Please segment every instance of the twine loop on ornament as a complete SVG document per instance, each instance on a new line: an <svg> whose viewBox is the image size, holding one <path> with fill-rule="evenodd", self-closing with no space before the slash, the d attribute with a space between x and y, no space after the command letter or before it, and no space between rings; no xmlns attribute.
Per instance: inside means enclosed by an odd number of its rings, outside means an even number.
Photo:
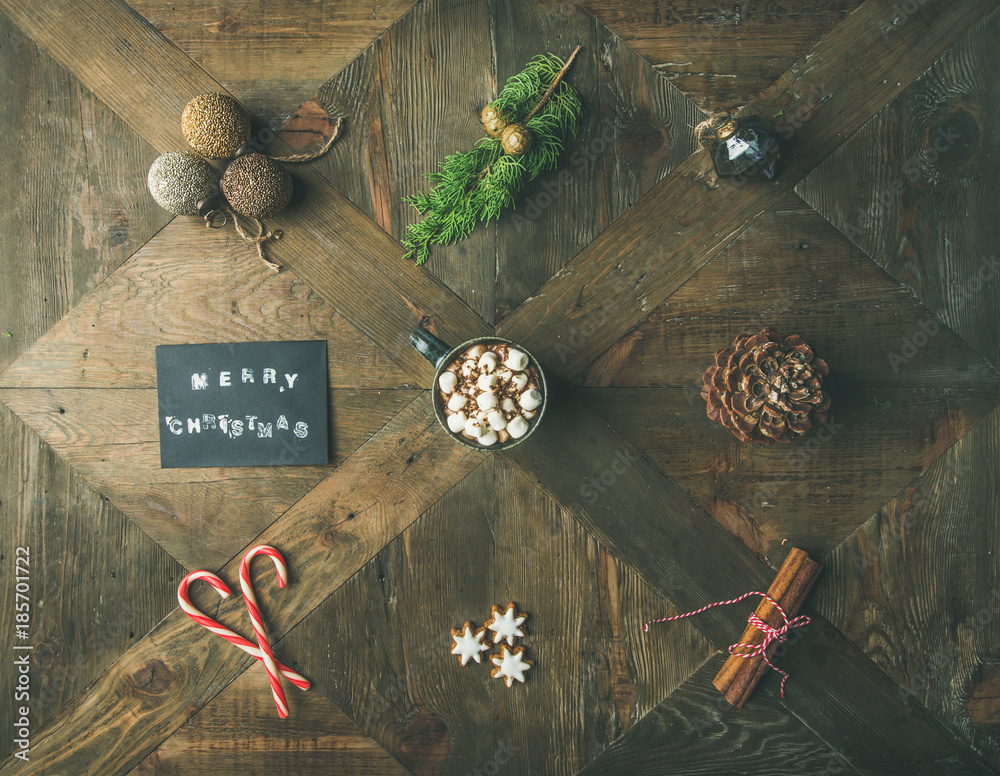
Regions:
<svg viewBox="0 0 1000 776"><path fill-rule="evenodd" d="M265 256L264 245L268 240L279 240L283 234L281 229L271 230L267 229L262 221L256 218L247 218L255 225L257 232L256 236L249 234L242 226L238 215L227 207L228 212L232 217L235 228L240 237L247 242L255 245L260 259L275 272L280 272L284 267Z"/></svg>
<svg viewBox="0 0 1000 776"><path fill-rule="evenodd" d="M197 213L204 219L206 228L223 228L228 223L229 217L225 211L218 207L218 200L214 197L200 200L197 204Z"/></svg>
<svg viewBox="0 0 1000 776"><path fill-rule="evenodd" d="M730 646L728 651L732 655L743 658L760 656L770 668L782 675L779 695L784 699L784 688L790 674L771 663L767 653L769 648L786 642L791 630L808 625L812 620L804 614L791 620L779 603L766 593L751 591L734 599L712 603L694 611L649 621L644 624L643 631L647 632L651 624L662 623L694 616L713 608L738 603L752 596L759 596L767 600L782 617L784 624L776 628L768 624L754 612L748 618L748 622L765 634L762 644L737 643Z"/></svg>

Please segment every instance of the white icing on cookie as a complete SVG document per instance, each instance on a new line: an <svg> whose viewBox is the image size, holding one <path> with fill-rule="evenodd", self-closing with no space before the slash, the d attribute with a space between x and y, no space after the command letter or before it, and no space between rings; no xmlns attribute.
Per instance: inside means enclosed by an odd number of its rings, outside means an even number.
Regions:
<svg viewBox="0 0 1000 776"><path fill-rule="evenodd" d="M491 672L494 678L505 678L507 688L512 686L514 680L525 682L525 674L533 665L524 659L524 647L519 647L514 651L503 645L501 654L492 656L490 661L497 667Z"/></svg>
<svg viewBox="0 0 1000 776"><path fill-rule="evenodd" d="M492 619L486 623L486 627L496 634L494 641L499 644L502 640L506 639L508 644L513 646L515 638L526 635L520 627L527 619L526 615L517 616L514 604L510 602L505 612L501 613L499 607L494 606Z"/></svg>
<svg viewBox="0 0 1000 776"><path fill-rule="evenodd" d="M466 623L462 635L451 634L456 643L450 653L460 656L462 666L466 665L469 659L474 659L476 663L481 663L481 653L490 649L489 645L481 643L486 630L473 631L471 623Z"/></svg>

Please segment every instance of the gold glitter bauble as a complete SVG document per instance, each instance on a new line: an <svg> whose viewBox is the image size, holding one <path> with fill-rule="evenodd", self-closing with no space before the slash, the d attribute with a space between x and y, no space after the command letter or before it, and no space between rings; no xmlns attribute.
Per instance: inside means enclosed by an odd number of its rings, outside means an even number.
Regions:
<svg viewBox="0 0 1000 776"><path fill-rule="evenodd" d="M496 106L488 105L481 112L480 120L488 134L492 137L499 137L509 123Z"/></svg>
<svg viewBox="0 0 1000 776"><path fill-rule="evenodd" d="M522 155L528 151L532 145L533 139L531 133L525 126L518 124L510 124L502 131L501 138L501 144L504 150L507 154L515 156Z"/></svg>
<svg viewBox="0 0 1000 776"><path fill-rule="evenodd" d="M263 218L275 215L285 209L291 197L292 191L292 178L280 164L260 153L248 153L237 158L228 165L222 177L222 187L223 193L232 208L239 214L254 218Z"/></svg>
<svg viewBox="0 0 1000 776"><path fill-rule="evenodd" d="M195 98L188 103L183 112L181 122L183 134L191 146L200 153L209 158L231 158L240 147L249 140L251 129L249 120L242 108L232 97L217 93L208 93Z"/></svg>

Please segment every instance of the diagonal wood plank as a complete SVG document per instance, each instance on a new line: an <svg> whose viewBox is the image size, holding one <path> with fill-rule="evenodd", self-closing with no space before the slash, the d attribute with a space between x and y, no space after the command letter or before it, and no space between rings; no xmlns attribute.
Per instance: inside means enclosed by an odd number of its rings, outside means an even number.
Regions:
<svg viewBox="0 0 1000 776"><path fill-rule="evenodd" d="M498 85L520 70L526 61L546 50L566 55L576 43L584 46L566 78L580 92L584 108L578 136L568 141L558 169L524 186L514 213L498 221L496 248L496 321L501 320L646 193L654 185L696 148L690 129L703 118L696 106L656 73L650 65L584 9L571 3L548 3L541 0L512 0L494 5L493 20ZM526 248L531 260L525 261Z"/></svg>
<svg viewBox="0 0 1000 776"><path fill-rule="evenodd" d="M615 776L626 773L630 776L741 776L763 772L770 776L798 776L804 774L840 774L847 776L858 773L772 697L757 697L741 711L731 706L711 683L725 661L724 655L716 655L610 748L581 771L579 776Z"/></svg>
<svg viewBox="0 0 1000 776"><path fill-rule="evenodd" d="M995 722L978 716L968 705L980 679L997 660L1000 637L1000 592L996 559L1000 556L1000 491L996 463L1000 456L1000 407L887 504L825 561L843 582L837 589L823 588L814 605L900 684L901 694L925 705L964 741L985 755L1000 770L1000 739ZM995 689L986 684L981 691L996 698Z"/></svg>
<svg viewBox="0 0 1000 776"><path fill-rule="evenodd" d="M242 776L264 772L273 776L302 776L317 773L363 774L367 776L407 776L408 771L315 689L296 695L294 727L276 717L265 675L258 666L243 673L130 772L131 776L180 776L211 773L215 776Z"/></svg>
<svg viewBox="0 0 1000 776"><path fill-rule="evenodd" d="M989 302L1000 297L1000 261L996 249L1000 238L1000 220L996 219L996 181L1000 171L1000 159L991 136L1000 119L1000 60L993 54L1000 31L1000 14L995 13L983 21L799 184L795 190L847 237L996 366L1000 366L1000 306Z"/></svg>
<svg viewBox="0 0 1000 776"><path fill-rule="evenodd" d="M432 375L432 368L407 342L408 332L425 318L446 339L456 342L491 332L491 328L451 291L425 271L401 260L401 247L307 166L295 169L296 203L267 224L283 230L284 236L269 249L274 259L290 268L407 371L425 383ZM67 0L57 3L1 1L0 7L27 33L73 73L159 152L187 147L179 126L184 104L203 91L225 91L214 80L120 0ZM279 139L273 143L288 149Z"/></svg>
<svg viewBox="0 0 1000 776"><path fill-rule="evenodd" d="M893 36L883 37L879 22L894 15L891 0L869 0L787 72L748 110L770 116L784 112L778 129L788 136L782 173L774 182L749 182L738 179L718 180L705 153L689 157L501 324L501 335L525 343L548 368L563 378L571 379L631 329L827 156L841 142L893 98L961 36L996 7L992 2L963 3L931 2L921 7Z"/></svg>
<svg viewBox="0 0 1000 776"><path fill-rule="evenodd" d="M97 490L187 569L218 568L304 495L415 398L416 391L330 391L328 408L332 422L329 466L294 466L294 450L290 450L289 465L278 467L161 468L156 389L116 390L68 389L0 389L0 402L10 408Z"/></svg>
<svg viewBox="0 0 1000 776"><path fill-rule="evenodd" d="M549 406L546 424L535 433L532 445L522 445L501 453L526 473L530 473L547 492L572 511L589 531L681 611L691 611L712 601L725 600L750 590L765 590L775 573L752 555L746 547L696 507L680 489L619 438L586 409L565 397ZM877 776L893 773L902 761L910 774L987 773L987 765L951 735L922 705L902 701L898 685L822 617L809 610L814 622L802 648L789 650L781 664L793 674L783 705L860 772ZM742 631L750 606L742 611L737 607L722 607L700 614L693 623L717 649L726 649ZM758 691L777 693L775 682L766 680ZM828 573L817 585L838 584Z"/></svg>
<svg viewBox="0 0 1000 776"><path fill-rule="evenodd" d="M160 590L180 578L183 568L94 490L4 406L0 404L0 570L11 583L3 589L11 604L0 607L0 625L9 636L0 647L3 666L14 666L15 658L29 656L31 726L45 725L68 702L76 696L175 606L160 595ZM28 602L28 639L16 639L15 630L18 603ZM0 707L0 723L7 732L13 730L20 702ZM4 669L1 682L6 697L15 695L17 673ZM10 757L14 736L4 733L0 747L0 759ZM26 576L27 591L21 588L22 600L15 597L15 576ZM14 646L32 646L29 653Z"/></svg>
<svg viewBox="0 0 1000 776"><path fill-rule="evenodd" d="M337 465L415 397L414 390L381 390L407 384L407 376L290 271L275 275L244 249L239 257L226 256L234 238L217 231L209 233L194 220L176 219L74 308L0 376L1 398L100 491L186 567L217 568L329 473L329 467L160 469L156 406L155 345L198 341L231 342L313 339L327 341L330 427L330 465ZM213 542L202 539L211 530Z"/></svg>
<svg viewBox="0 0 1000 776"><path fill-rule="evenodd" d="M145 174L157 153L0 12L0 71L4 76L0 116L6 142L20 151L0 155L0 180L8 191L0 216L0 254L3 258L3 277L0 287L0 366L1 372L67 311L171 220L171 216L156 205L146 191Z"/></svg>
<svg viewBox="0 0 1000 776"><path fill-rule="evenodd" d="M266 530L255 542L275 545L290 561L291 584L280 592L272 592L273 567L257 566L255 577L260 607L269 613L268 632L277 641L485 458L485 454L454 443L439 427L426 401L418 398L350 458ZM195 623L177 608L49 723L33 733L30 766L9 757L0 773L120 774L129 771L255 661ZM201 589L194 601L204 609L218 604L212 614L238 631L245 608L238 595L221 604L214 591ZM236 580L240 559L238 555L219 572L225 580ZM176 591L169 587L160 594L172 598Z"/></svg>
<svg viewBox="0 0 1000 776"><path fill-rule="evenodd" d="M670 636L652 643L631 625L670 607L609 553L570 516L504 460L489 458L286 636L283 645L322 692L415 773L462 775L481 769L492 759L502 760L501 773L572 774L630 728L706 660L712 651L689 622L665 626ZM470 620L480 627L495 603L502 606L513 599L529 616L522 642L536 662L525 685L509 689L490 677L487 665L460 666L450 651L450 629Z"/></svg>
<svg viewBox="0 0 1000 776"><path fill-rule="evenodd" d="M1000 403L1000 374L917 300L794 194L790 192L585 372L578 397L687 491L698 504L763 558L784 556L786 541L822 558ZM714 362L714 353L742 333L755 333L768 326L803 336L830 366L834 398L828 426L790 444L769 446L741 444L730 432L708 419L700 392L703 371ZM923 346L903 362L899 342L916 338Z"/></svg>
<svg viewBox="0 0 1000 776"><path fill-rule="evenodd" d="M665 4L656 0L634 0L624 3L613 0L582 0L582 4L649 62L666 78L705 111L746 104L751 101L822 37L833 29L861 4L859 0L837 0L832 3L813 0L786 0L780 4L758 2L705 4L697 0L681 0Z"/></svg>
<svg viewBox="0 0 1000 776"><path fill-rule="evenodd" d="M256 0L213 0L197 3L176 3L169 0L129 0L129 4L257 115L285 116L302 104L329 75L344 68L367 46L414 6L414 0L367 0L349 3L338 0L305 3L295 0L261 3Z"/></svg>

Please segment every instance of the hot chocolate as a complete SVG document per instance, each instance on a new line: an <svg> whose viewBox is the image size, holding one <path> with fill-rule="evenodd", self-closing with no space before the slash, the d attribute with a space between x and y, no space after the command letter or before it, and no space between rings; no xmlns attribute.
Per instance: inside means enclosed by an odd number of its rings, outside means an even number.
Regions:
<svg viewBox="0 0 1000 776"><path fill-rule="evenodd" d="M448 428L454 433L486 447L521 438L527 433L543 402L541 382L526 353L504 342L490 343L475 344L459 354L441 373L438 380L439 400L446 416Z"/></svg>

